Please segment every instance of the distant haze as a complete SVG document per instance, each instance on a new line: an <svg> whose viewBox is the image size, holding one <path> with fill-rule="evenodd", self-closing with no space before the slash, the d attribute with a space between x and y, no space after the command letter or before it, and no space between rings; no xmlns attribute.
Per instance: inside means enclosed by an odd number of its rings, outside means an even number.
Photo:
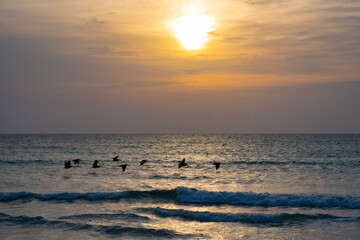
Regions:
<svg viewBox="0 0 360 240"><path fill-rule="evenodd" d="M353 0L313 0L305 1L261 0L225 1L205 0L192 1L160 0L103 1L97 0L62 1L34 0L2 0L0 4L0 133L360 133L360 2ZM185 14L183 4L196 5L201 13L212 17L217 21L213 31L208 33L209 39L201 50L185 50L170 29L170 21Z"/></svg>

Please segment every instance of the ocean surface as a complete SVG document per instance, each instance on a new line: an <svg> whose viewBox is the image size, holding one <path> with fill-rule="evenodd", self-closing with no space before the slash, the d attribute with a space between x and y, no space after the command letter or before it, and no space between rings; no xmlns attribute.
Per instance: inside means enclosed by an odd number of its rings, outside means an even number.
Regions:
<svg viewBox="0 0 360 240"><path fill-rule="evenodd" d="M0 135L0 239L236 239L360 239L360 135L203 135ZM79 165L64 169L64 161L81 159ZM187 167L178 168L178 162L186 158ZM99 161L100 168L91 168L95 160ZM219 169L215 170L214 162L222 162ZM117 155L121 161L116 162L111 159ZM129 164L124 173L121 164ZM149 160L140 167L140 160Z"/></svg>

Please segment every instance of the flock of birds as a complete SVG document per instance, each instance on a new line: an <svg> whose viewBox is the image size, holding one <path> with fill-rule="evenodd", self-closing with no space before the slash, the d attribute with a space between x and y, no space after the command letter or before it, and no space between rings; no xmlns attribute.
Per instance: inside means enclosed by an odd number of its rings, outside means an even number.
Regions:
<svg viewBox="0 0 360 240"><path fill-rule="evenodd" d="M185 157L183 160L178 163L178 169L180 169L182 167L187 167L188 165L185 161ZM71 168L72 167L71 162L71 160L67 160L69 161L65 161L64 166L65 169ZM99 161L97 160L95 160L93 164L92 168L99 168L102 166L98 165ZM218 170L221 164L220 162L214 162L213 165L214 165L216 170ZM80 163L80 159L76 159L72 160L74 165L79 165ZM126 164L119 165L122 167L122 171L125 172L127 166L130 166L127 164ZM116 162L120 161L119 156L116 156L111 159ZM140 162L140 166L144 165L149 160L143 160L141 161Z"/></svg>

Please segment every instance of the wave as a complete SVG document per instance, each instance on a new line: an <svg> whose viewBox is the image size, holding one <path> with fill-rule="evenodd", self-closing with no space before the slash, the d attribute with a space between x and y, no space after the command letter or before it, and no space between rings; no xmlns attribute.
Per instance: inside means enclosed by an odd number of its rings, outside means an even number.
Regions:
<svg viewBox="0 0 360 240"><path fill-rule="evenodd" d="M360 195L344 195L322 194L276 194L264 193L242 192L219 192L199 191L195 189L181 188L177 188L177 200L182 203L220 204L241 205L248 206L277 207L300 207L323 208L327 207L331 208L336 207L354 209L360 209Z"/></svg>
<svg viewBox="0 0 360 240"><path fill-rule="evenodd" d="M42 159L32 160L18 159L16 160L1 160L0 163L2 165L46 165L55 164L59 164L59 161L48 160ZM63 164L63 160L62 163L60 160L60 164Z"/></svg>
<svg viewBox="0 0 360 240"><path fill-rule="evenodd" d="M81 230L90 229L91 227L90 225L86 224L79 224L71 223L64 221L52 220L48 220L40 216L31 217L22 215L18 216L13 216L2 213L0 213L0 223L2 224L7 223L5 224L18 225L28 226L37 225L41 225L49 227L54 226L52 227L61 228L70 228L76 230Z"/></svg>
<svg viewBox="0 0 360 240"><path fill-rule="evenodd" d="M150 176L149 179L167 179L170 177L168 176L156 174L154 174Z"/></svg>
<svg viewBox="0 0 360 240"><path fill-rule="evenodd" d="M149 218L145 216L135 215L137 214L125 213L117 213L113 214L109 213L100 213L98 214L84 214L65 216L58 218L61 219L82 220L90 220L94 219L113 220L123 220L140 222L140 221L144 222L149 221Z"/></svg>
<svg viewBox="0 0 360 240"><path fill-rule="evenodd" d="M340 217L332 215L326 214L317 214L313 215L309 214L302 214L298 213L294 214L285 213L275 214L248 213L239 213L235 214L231 213L204 212L194 211L190 211L182 209L171 209L156 208L152 209L142 209L151 212L158 216L163 217L180 217L186 220L192 220L202 222L243 222L245 223L280 224L305 221L310 220L319 220L328 219L332 220L337 219L358 221L360 218L355 217Z"/></svg>
<svg viewBox="0 0 360 240"><path fill-rule="evenodd" d="M97 225L93 225L86 223L76 223L64 221L54 220L48 220L40 216L33 217L25 216L13 216L2 213L0 213L0 225L6 224L6 226L11 225L26 227L33 226L41 226L51 228L71 230L88 230L96 232L103 234L107 234L117 236L127 236L132 235L136 237L143 238L159 238L159 237L167 239L170 238L191 238L195 236L180 234L171 230L163 229L154 229L142 227L133 227L115 226Z"/></svg>
<svg viewBox="0 0 360 240"><path fill-rule="evenodd" d="M170 175L162 175L154 174L149 177L151 179L187 179L191 181L191 180L204 179L211 179L207 176L198 176L190 177L190 178L187 176L183 176L177 173Z"/></svg>
<svg viewBox="0 0 360 240"><path fill-rule="evenodd" d="M205 204L218 205L223 204L245 206L278 207L298 207L321 208L337 208L360 209L360 195L345 195L323 194L275 194L265 193L243 192L220 192L202 191L194 189L181 187L171 190L134 191L114 192L101 192L79 193L73 193L69 192L44 194L27 192L20 192L0 193L0 202L6 202L19 200L26 201L38 200L41 201L76 201L80 200L87 201L118 201L122 199L128 199L140 201L146 198L154 200L169 201L181 204Z"/></svg>
<svg viewBox="0 0 360 240"><path fill-rule="evenodd" d="M321 166L334 165L338 165L345 166L343 165L350 166L358 166L360 165L360 161L353 160L345 161L330 161L326 162L318 161L274 161L266 160L263 160L259 161L236 161L232 162L233 164L244 165L305 165L314 166L318 165Z"/></svg>
<svg viewBox="0 0 360 240"><path fill-rule="evenodd" d="M42 201L53 201L60 200L67 201L84 200L88 201L109 200L118 200L126 198L131 198L135 199L140 198L157 198L164 199L168 198L173 199L176 197L176 189L172 190L164 190L142 191L135 191L113 192L101 192L79 193L70 192L58 193L53 193L45 194L26 192L18 192L0 193L0 202L3 202L19 200L30 200L34 199Z"/></svg>

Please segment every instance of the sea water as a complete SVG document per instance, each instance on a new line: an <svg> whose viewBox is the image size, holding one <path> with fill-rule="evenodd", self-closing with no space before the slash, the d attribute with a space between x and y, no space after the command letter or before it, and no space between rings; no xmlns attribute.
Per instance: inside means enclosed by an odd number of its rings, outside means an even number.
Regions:
<svg viewBox="0 0 360 240"><path fill-rule="evenodd" d="M193 239L360 239L360 135L194 135L0 135L0 239ZM80 164L64 169L64 161L80 158ZM178 164L184 157L188 166L179 168ZM91 168L95 160L99 161L100 168ZM221 162L220 168L216 170L213 162ZM121 161L116 162L111 159L117 155ZM145 159L149 161L140 167L140 161ZM121 164L128 164L124 173Z"/></svg>

